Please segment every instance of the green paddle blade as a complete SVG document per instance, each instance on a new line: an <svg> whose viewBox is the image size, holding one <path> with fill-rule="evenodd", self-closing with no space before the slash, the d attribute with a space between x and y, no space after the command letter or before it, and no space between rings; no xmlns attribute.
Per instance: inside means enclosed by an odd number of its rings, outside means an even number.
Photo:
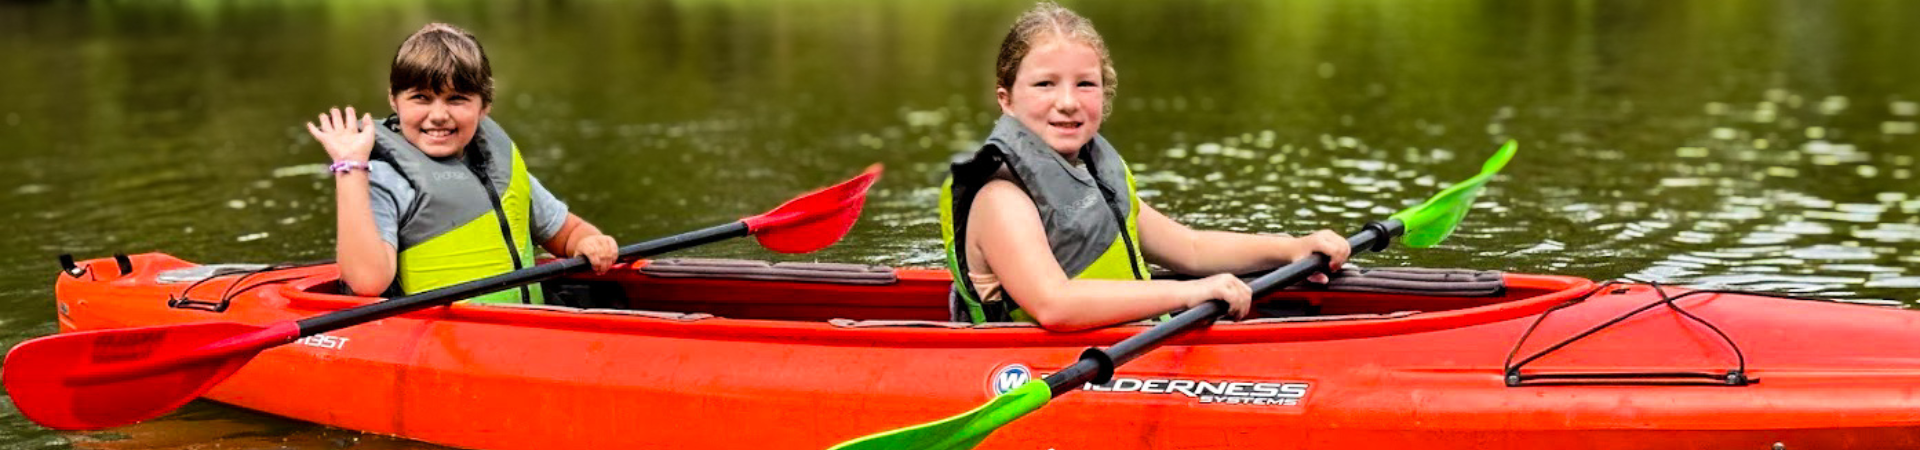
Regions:
<svg viewBox="0 0 1920 450"><path fill-rule="evenodd" d="M968 412L939 421L871 435L834 446L831 450L924 449L931 450L971 450L998 428L1035 410L1047 403L1052 397L1050 389L1044 381L1036 379L997 397L991 402Z"/></svg>
<svg viewBox="0 0 1920 450"><path fill-rule="evenodd" d="M1517 151L1517 142L1509 140L1484 164L1481 172L1473 177L1453 185L1422 203L1394 214L1389 218L1404 223L1405 234L1401 242L1406 246L1416 248L1427 248L1437 244L1449 236L1471 207L1475 198L1487 182L1513 158Z"/></svg>

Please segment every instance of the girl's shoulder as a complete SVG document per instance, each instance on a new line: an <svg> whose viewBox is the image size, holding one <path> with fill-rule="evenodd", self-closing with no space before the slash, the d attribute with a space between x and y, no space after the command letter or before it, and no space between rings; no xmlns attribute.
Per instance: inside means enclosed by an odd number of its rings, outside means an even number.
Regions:
<svg viewBox="0 0 1920 450"><path fill-rule="evenodd" d="M369 184L374 187L380 188L396 194L404 193L410 193L414 190L412 185L401 172L390 163L376 158L370 161L367 168L369 179Z"/></svg>
<svg viewBox="0 0 1920 450"><path fill-rule="evenodd" d="M980 188L973 203L973 207L976 212L981 208L1018 208L1033 209L1037 208L1026 192L1010 177L995 177Z"/></svg>

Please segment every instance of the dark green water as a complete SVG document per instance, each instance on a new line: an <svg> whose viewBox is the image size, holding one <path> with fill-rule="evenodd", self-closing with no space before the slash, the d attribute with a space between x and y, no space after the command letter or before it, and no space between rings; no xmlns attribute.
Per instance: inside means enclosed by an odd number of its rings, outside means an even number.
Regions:
<svg viewBox="0 0 1920 450"><path fill-rule="evenodd" d="M1920 41L1920 3L1901 1L1350 1L1138 1L1069 3L1100 26L1117 60L1121 91L1103 133L1122 149L1155 206L1194 226L1260 232L1350 229L1470 174L1499 141L1519 139L1523 152L1481 199L1481 207L1441 248L1368 256L1361 264L1467 267L1723 286L1912 307L1920 284L1919 69L1911 45ZM332 256L332 183L318 171L327 157L300 126L326 107L353 105L383 113L385 64L399 40L428 21L450 21L479 34L495 66L498 94L493 113L519 141L534 172L576 211L620 239L637 240L738 218L881 161L889 166L861 226L837 247L803 258L901 265L939 265L936 188L949 155L977 144L998 112L991 99L991 63L999 38L1026 2L809 0L766 2L688 0L675 2L134 2L0 3L0 228L0 345L51 333L55 256L164 251L201 262L304 261ZM386 448L424 445L276 419L218 405L199 403L159 421L100 433L51 433L0 407L0 445L10 448ZM708 256L770 258L749 243L698 250Z"/></svg>

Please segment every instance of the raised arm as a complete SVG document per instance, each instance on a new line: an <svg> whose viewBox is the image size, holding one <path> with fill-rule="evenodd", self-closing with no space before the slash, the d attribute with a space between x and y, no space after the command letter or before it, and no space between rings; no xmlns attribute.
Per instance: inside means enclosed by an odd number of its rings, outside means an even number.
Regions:
<svg viewBox="0 0 1920 450"><path fill-rule="evenodd" d="M337 107L319 116L319 125L310 122L306 125L314 138L321 143L335 163L337 233L336 238L336 257L341 273L341 279L353 294L365 296L375 296L385 292L393 281L396 273L396 250L381 239L370 205L371 199L367 166L374 139L373 127L377 126L369 114L357 119L355 109L348 107L344 113Z"/></svg>

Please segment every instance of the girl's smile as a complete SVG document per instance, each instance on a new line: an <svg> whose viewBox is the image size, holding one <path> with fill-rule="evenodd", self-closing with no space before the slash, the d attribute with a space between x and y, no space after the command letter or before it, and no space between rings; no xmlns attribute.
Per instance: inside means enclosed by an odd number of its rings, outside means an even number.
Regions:
<svg viewBox="0 0 1920 450"><path fill-rule="evenodd" d="M483 105L476 95L451 92L427 92L416 89L410 89L390 98L390 102L399 117L399 127L403 136L422 151L430 156L442 158L459 154L473 138L480 120L490 109L490 105Z"/></svg>

